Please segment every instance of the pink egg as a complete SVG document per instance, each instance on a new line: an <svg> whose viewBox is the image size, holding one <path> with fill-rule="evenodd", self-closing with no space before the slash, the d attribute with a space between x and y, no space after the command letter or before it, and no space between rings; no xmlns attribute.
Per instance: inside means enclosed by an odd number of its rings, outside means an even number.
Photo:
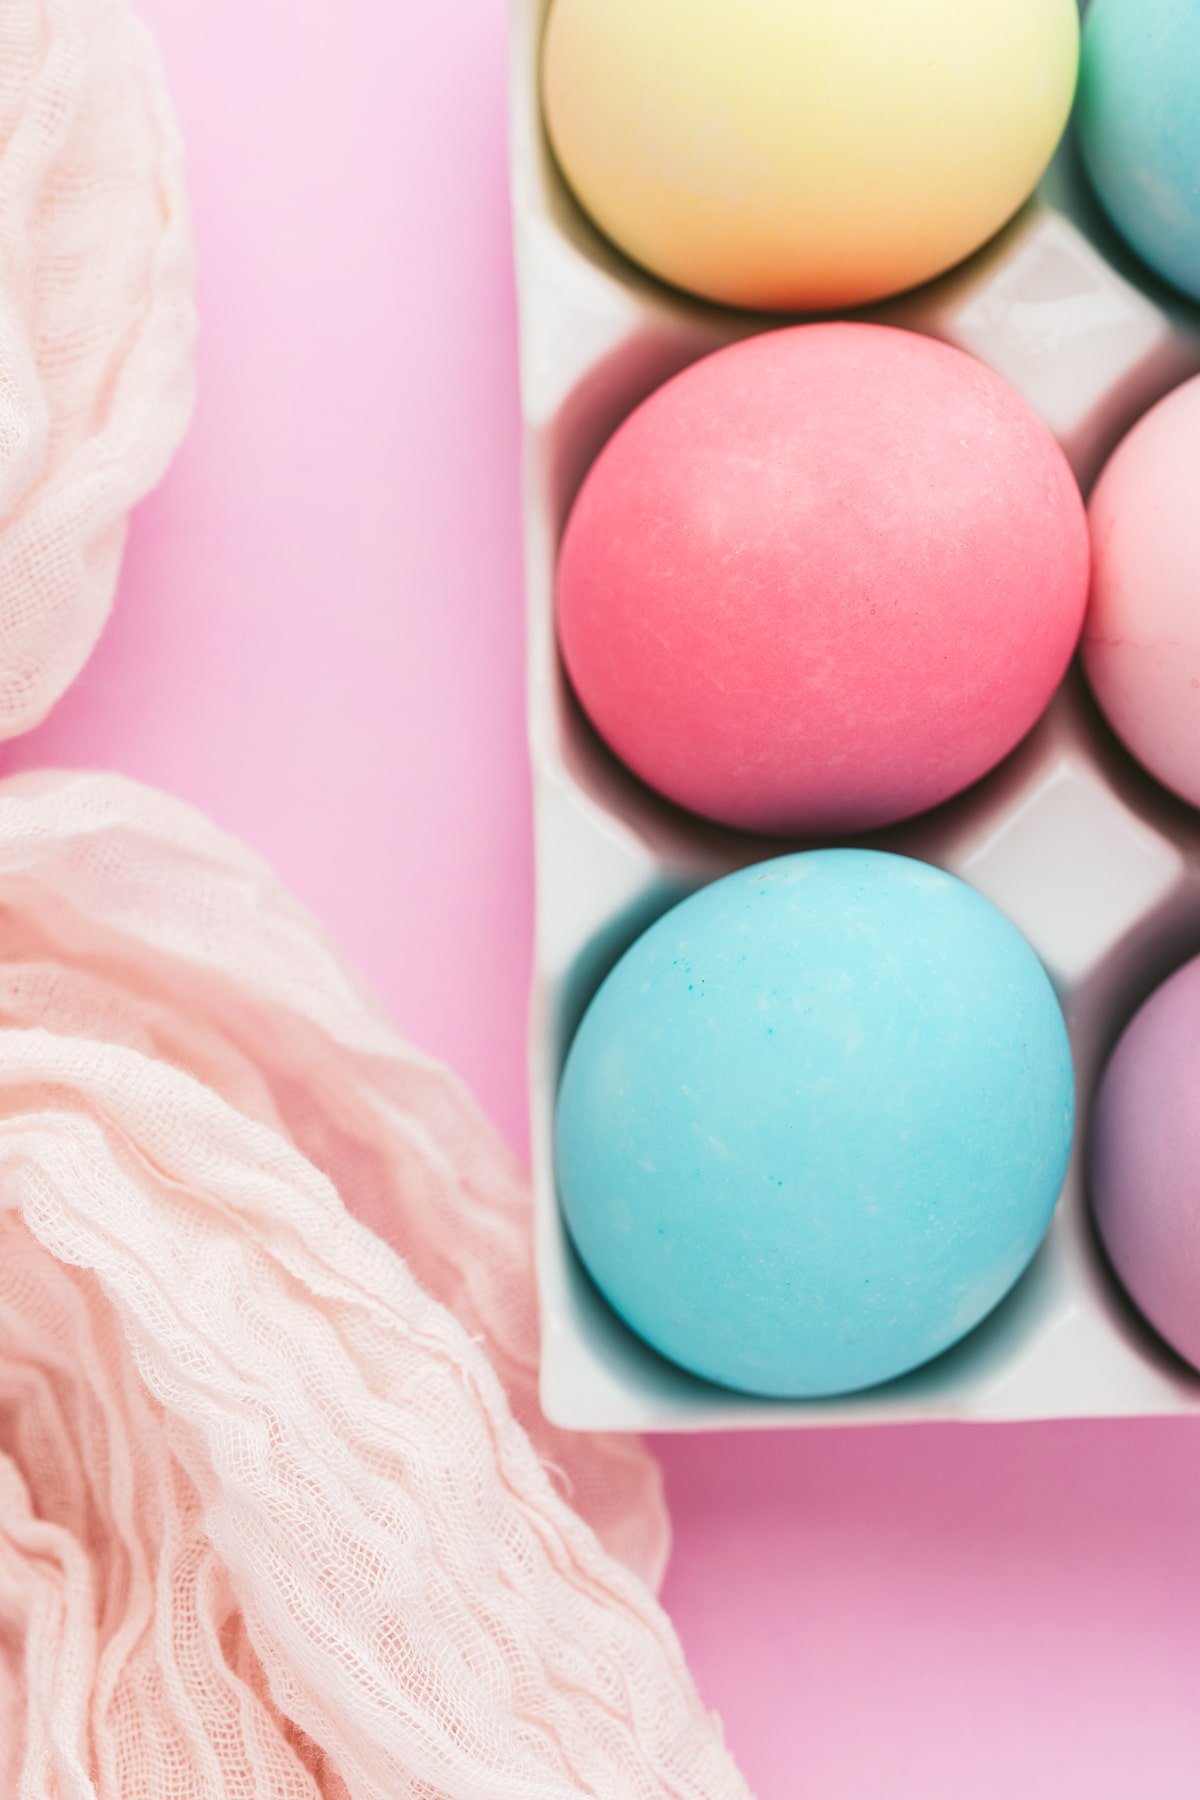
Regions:
<svg viewBox="0 0 1200 1800"><path fill-rule="evenodd" d="M559 564L558 625L565 665L585 711L614 752L652 787L689 810L738 827L774 833L836 833L880 826L932 807L975 781L1012 749L1043 711L1069 663L1083 619L1089 565L1085 511L1070 468L1048 429L1004 381L963 353L905 331L858 323L827 323L764 333L707 357L655 392L619 429L588 474L567 525Z"/></svg>
<svg viewBox="0 0 1200 1800"><path fill-rule="evenodd" d="M1200 807L1200 404L1200 376L1172 392L1139 421L1110 458L1093 493L1089 508L1093 563L1092 590L1083 637L1084 667L1098 703L1118 736L1152 774L1186 800Z"/></svg>

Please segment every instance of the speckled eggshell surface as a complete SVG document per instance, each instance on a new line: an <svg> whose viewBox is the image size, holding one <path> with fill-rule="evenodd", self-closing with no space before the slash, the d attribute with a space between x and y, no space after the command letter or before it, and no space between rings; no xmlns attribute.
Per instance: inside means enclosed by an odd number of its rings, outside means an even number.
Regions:
<svg viewBox="0 0 1200 1800"><path fill-rule="evenodd" d="M599 227L635 261L677 286L729 305L791 311L839 309L912 287L956 263L994 234L1025 200L1048 163L1069 114L1077 67L1079 26L1075 0L553 0L544 39L542 93L547 128L566 179Z"/></svg>
<svg viewBox="0 0 1200 1800"><path fill-rule="evenodd" d="M1200 7L1195 0L1091 0L1085 17L1076 122L1084 162L1098 198L1118 231L1152 269L1195 299L1200 298Z"/></svg>
<svg viewBox="0 0 1200 1800"><path fill-rule="evenodd" d="M1093 567L1091 593L1082 644L1084 667L1099 706L1128 749L1159 780L1193 805L1200 806L1200 380L1198 376L1172 392L1138 422L1112 455L1093 492L1089 506Z"/></svg>
<svg viewBox="0 0 1200 1800"><path fill-rule="evenodd" d="M1041 1242L1064 1178L1073 1127L1073 1074L1065 1027L1052 986L1025 938L989 903L958 879L909 858L838 848L793 855L740 871L704 888L660 919L626 952L593 999L570 1049L559 1092L556 1132L558 1190L571 1237L600 1290L635 1332L679 1365L728 1387L765 1395L820 1396L880 1383L935 1356L977 1324L1014 1284Z"/></svg>
<svg viewBox="0 0 1200 1800"><path fill-rule="evenodd" d="M1196 959L1177 971L1143 1005L1120 1039L1098 1088L1091 1125L1090 1178L1094 1217L1107 1253L1130 1298L1155 1328L1187 1360L1200 1369L1200 959Z"/></svg>
<svg viewBox="0 0 1200 1800"><path fill-rule="evenodd" d="M767 332L705 357L654 393L621 425L588 474L566 526L558 569L558 630L565 665L587 715L616 754L647 783L691 812L768 834L840 834L894 822L939 803L978 779L1015 746L1045 708L1072 657L1086 604L1088 547L1085 510L1071 470L1049 430L1005 381L967 355L917 334L861 323L827 323Z"/></svg>

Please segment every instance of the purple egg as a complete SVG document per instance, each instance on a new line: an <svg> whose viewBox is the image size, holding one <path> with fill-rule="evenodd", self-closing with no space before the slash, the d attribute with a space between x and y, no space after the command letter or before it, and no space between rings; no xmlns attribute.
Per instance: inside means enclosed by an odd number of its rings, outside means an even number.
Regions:
<svg viewBox="0 0 1200 1800"><path fill-rule="evenodd" d="M1093 1213L1108 1256L1129 1297L1158 1332L1191 1364L1200 1369L1200 962L1196 958L1172 975L1139 1010L1121 1037L1100 1083L1091 1121L1090 1179Z"/></svg>

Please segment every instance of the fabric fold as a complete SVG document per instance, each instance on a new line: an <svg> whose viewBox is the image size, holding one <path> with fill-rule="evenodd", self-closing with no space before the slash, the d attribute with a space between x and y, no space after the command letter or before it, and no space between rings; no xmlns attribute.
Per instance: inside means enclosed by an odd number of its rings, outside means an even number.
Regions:
<svg viewBox="0 0 1200 1800"><path fill-rule="evenodd" d="M19 1796L336 1796L478 1800L744 1794L650 1587L666 1552L658 1473L636 1442L556 1432L538 1414L535 1386L537 1344L526 1187L514 1162L459 1083L403 1043L309 918L257 858L182 805L114 777L33 775L0 783L0 1708L0 1735Z"/></svg>
<svg viewBox="0 0 1200 1800"><path fill-rule="evenodd" d="M0 739L37 725L89 657L110 609L131 506L159 480L182 435L193 404L193 254L179 138L154 46L123 0L28 0L6 7L0 27Z"/></svg>

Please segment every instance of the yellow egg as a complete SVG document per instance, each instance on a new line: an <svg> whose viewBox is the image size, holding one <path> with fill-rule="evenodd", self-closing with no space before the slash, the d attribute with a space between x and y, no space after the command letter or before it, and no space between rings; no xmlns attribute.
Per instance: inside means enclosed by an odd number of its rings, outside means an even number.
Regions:
<svg viewBox="0 0 1200 1800"><path fill-rule="evenodd" d="M991 237L1020 206L1042 175L1067 121L1076 77L1079 29L1075 0L553 0L543 46L543 105L551 142L569 185L593 221L634 261L682 289L731 305L776 310L841 308L900 292L950 267Z"/></svg>

